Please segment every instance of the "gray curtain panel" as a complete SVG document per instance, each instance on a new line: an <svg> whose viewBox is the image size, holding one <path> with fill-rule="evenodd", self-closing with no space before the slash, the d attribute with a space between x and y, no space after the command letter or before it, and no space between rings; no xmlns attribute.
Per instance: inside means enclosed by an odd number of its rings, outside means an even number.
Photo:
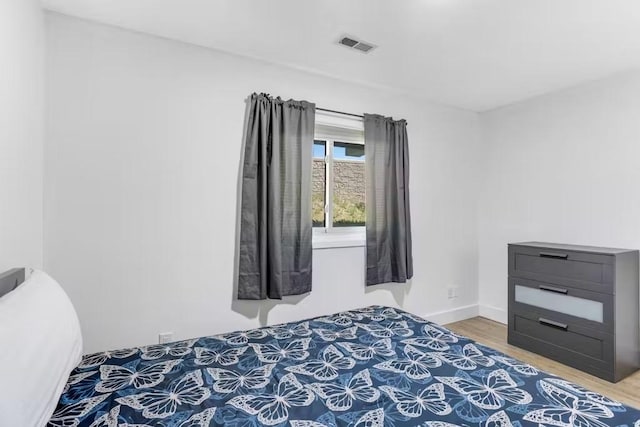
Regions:
<svg viewBox="0 0 640 427"><path fill-rule="evenodd" d="M250 99L249 116L247 122L243 168L238 293L238 299L280 299L284 296L304 294L311 291L312 276L312 229L311 184L312 147L314 137L315 105L304 101L283 100L263 94L253 94Z"/></svg>
<svg viewBox="0 0 640 427"><path fill-rule="evenodd" d="M378 115L364 114L365 145L366 187L366 243L367 259L366 284L371 285L390 282L404 283L413 276L413 267L409 194L409 156L406 120L395 121Z"/></svg>

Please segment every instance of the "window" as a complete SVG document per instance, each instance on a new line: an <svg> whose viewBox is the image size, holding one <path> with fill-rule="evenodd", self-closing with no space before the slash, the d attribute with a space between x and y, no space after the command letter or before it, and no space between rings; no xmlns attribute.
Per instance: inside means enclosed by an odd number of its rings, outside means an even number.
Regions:
<svg viewBox="0 0 640 427"><path fill-rule="evenodd" d="M326 141L315 140L313 146L312 187L312 200L313 222L313 227L320 227L324 228L326 225L326 212L327 188L326 159L327 153L326 149L327 145Z"/></svg>
<svg viewBox="0 0 640 427"><path fill-rule="evenodd" d="M365 195L365 157L362 121L341 118L341 122L330 121L324 116L316 118L316 136L313 147L312 188L313 221L314 233L314 247L321 240L342 241L334 246L351 246L357 241L364 241L365 211L366 204ZM323 247L332 247L331 243ZM346 240L348 244L342 244Z"/></svg>

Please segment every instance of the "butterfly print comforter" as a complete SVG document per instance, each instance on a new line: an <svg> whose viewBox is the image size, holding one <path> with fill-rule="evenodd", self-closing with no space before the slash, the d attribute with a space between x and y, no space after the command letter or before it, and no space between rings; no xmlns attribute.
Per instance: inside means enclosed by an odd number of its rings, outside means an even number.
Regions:
<svg viewBox="0 0 640 427"><path fill-rule="evenodd" d="M444 328L398 309L375 306L300 322L173 343L87 355L71 375L49 426L129 427L282 426L307 427L360 426L365 427L402 426L448 427L459 426L524 427L528 426L593 427L616 426L640 427L640 412L455 334Z"/></svg>

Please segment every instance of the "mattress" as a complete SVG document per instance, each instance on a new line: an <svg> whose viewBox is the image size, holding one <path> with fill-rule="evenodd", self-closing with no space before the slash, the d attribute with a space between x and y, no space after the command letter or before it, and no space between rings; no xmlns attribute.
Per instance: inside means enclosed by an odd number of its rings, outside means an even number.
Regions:
<svg viewBox="0 0 640 427"><path fill-rule="evenodd" d="M304 427L361 426L413 426L446 427L453 425L504 426L568 426L590 427L617 426L640 427L640 412L453 333L443 327L401 310L382 306L374 306L292 323L177 342L87 355L72 373L49 426L129 427L282 426Z"/></svg>

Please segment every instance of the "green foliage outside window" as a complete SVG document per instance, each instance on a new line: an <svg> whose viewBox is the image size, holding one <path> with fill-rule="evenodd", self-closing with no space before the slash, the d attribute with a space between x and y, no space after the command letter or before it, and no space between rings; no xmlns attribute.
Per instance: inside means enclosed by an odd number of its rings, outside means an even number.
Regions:
<svg viewBox="0 0 640 427"><path fill-rule="evenodd" d="M333 213L334 227L364 226L366 220L365 207L365 203L361 202L357 202L339 197L335 197L334 202ZM314 194L312 200L313 222L315 226L324 226L324 197L320 194Z"/></svg>

